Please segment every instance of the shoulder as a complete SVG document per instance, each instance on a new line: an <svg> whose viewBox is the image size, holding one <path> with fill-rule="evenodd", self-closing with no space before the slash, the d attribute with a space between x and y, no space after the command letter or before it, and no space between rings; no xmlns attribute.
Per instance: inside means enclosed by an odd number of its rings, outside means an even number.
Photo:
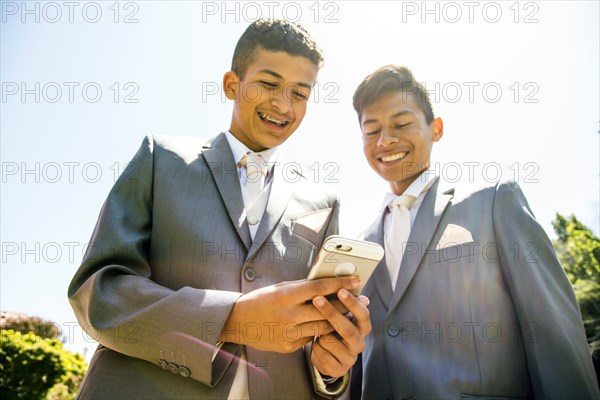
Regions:
<svg viewBox="0 0 600 400"><path fill-rule="evenodd" d="M187 163L191 162L198 158L202 152L214 142L219 140L222 135L219 135L212 139L190 136L160 135L156 134L152 134L147 136L143 139L142 148L156 158L163 159L161 158L180 159Z"/></svg>
<svg viewBox="0 0 600 400"><path fill-rule="evenodd" d="M188 152L192 152L197 153L202 151L203 146L211 142L211 139L201 138L202 137L186 136L160 135L153 134L155 135L150 135L145 138L155 150L158 149L184 154Z"/></svg>
<svg viewBox="0 0 600 400"><path fill-rule="evenodd" d="M274 165L275 175L274 179L283 181L285 186L294 193L294 197L301 202L310 203L320 203L324 201L328 204L339 203L339 193L330 186L321 182L314 182L308 175L304 174L302 168L298 162L288 160L282 155Z"/></svg>
<svg viewBox="0 0 600 400"><path fill-rule="evenodd" d="M315 202L326 201L328 204L339 203L339 193L326 185L312 182L302 175L297 180L293 185L296 196L306 201L317 201Z"/></svg>
<svg viewBox="0 0 600 400"><path fill-rule="evenodd" d="M285 174L293 178L289 181L293 189L294 196L299 203L300 203L315 209L330 208L338 208L339 198L338 192L332 189L325 184L313 182L301 175Z"/></svg>
<svg viewBox="0 0 600 400"><path fill-rule="evenodd" d="M438 193L453 193L453 203L471 200L481 201L484 199L495 200L499 197L516 196L524 197L520 188L517 182L512 179L504 179L497 181L487 181L483 180L463 183L451 183L440 180L438 188Z"/></svg>

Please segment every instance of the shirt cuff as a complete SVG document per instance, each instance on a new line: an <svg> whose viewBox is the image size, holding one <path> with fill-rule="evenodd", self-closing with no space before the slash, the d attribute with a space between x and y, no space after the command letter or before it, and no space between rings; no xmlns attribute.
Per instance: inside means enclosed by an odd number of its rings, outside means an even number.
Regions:
<svg viewBox="0 0 600 400"><path fill-rule="evenodd" d="M347 372L343 377L335 378L328 377L321 374L314 365L311 364L311 368L315 385L315 388L318 393L326 396L332 398L343 393L348 385L349 379L349 373Z"/></svg>
<svg viewBox="0 0 600 400"><path fill-rule="evenodd" d="M218 342L215 344L215 348L213 354L212 359L213 363L215 359L222 346L224 345L224 342Z"/></svg>

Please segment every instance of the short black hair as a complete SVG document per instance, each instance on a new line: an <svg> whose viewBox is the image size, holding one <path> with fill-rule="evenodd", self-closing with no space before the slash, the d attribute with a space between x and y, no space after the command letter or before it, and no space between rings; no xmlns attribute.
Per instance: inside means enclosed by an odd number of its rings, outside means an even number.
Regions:
<svg viewBox="0 0 600 400"><path fill-rule="evenodd" d="M424 114L428 124L432 123L435 119L431 103L427 92L422 84L416 81L411 71L407 67L390 64L382 67L378 69L364 79L355 91L353 98L353 106L358 115L359 121L361 121L361 115L365 108L373 104L386 94L393 92L402 92L408 95L413 95L419 107Z"/></svg>
<svg viewBox="0 0 600 400"><path fill-rule="evenodd" d="M238 41L234 52L231 69L241 79L243 79L249 65L253 62L255 53L257 49L262 49L272 51L283 51L291 55L298 56L302 56L308 58L317 68L321 67L324 59L322 51L304 28L300 25L289 21L273 19L271 20L259 19L250 24Z"/></svg>

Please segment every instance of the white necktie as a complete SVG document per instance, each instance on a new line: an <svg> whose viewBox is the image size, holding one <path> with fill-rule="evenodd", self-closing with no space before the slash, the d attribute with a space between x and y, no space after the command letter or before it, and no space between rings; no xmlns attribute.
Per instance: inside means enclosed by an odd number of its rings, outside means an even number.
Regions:
<svg viewBox="0 0 600 400"><path fill-rule="evenodd" d="M263 157L259 154L251 152L247 152L242 158L239 164L244 167L245 167L246 171L245 179L243 183L253 200L260 194L264 187L265 178L267 170L267 166Z"/></svg>
<svg viewBox="0 0 600 400"><path fill-rule="evenodd" d="M262 155L248 151L239 162L240 166L245 168L245 177L242 173L242 182L246 189L252 200L251 205L245 204L246 209L252 214L255 207L259 204L256 200L264 188L265 180L267 169L267 165ZM243 352L235 374L234 380L227 399L230 400L249 400L249 390L247 364L245 352ZM248 215L248 220L250 235L254 239L260 217L254 215ZM258 214L262 215L263 211Z"/></svg>
<svg viewBox="0 0 600 400"><path fill-rule="evenodd" d="M385 254L389 277L392 285L392 289L395 289L396 284L403 255L411 230L410 208L416 199L414 196L404 194L395 198L388 206L391 211L392 220L388 230L385 233Z"/></svg>

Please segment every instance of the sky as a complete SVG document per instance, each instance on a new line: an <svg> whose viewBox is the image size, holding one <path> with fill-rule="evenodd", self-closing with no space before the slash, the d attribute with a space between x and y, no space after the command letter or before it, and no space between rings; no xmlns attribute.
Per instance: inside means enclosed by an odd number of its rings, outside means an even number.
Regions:
<svg viewBox="0 0 600 400"><path fill-rule="evenodd" d="M600 72L600 9L598 1L383 1L263 2L123 1L70 2L2 1L0 36L0 155L2 174L0 195L2 260L0 270L0 309L39 316L54 322L62 332L68 349L92 354L95 344L80 328L66 298L67 287L80 262L106 195L147 134L200 136L208 139L229 128L232 106L221 93L221 78L229 69L235 43L248 24L259 17L289 19L305 26L326 54L303 124L282 147L286 160L297 164L308 179L339 192L342 199L340 233L356 238L378 213L388 186L370 168L363 157L361 132L350 101L355 89L365 76L384 64L407 65L430 93L435 114L444 120L444 137L434 145L432 163L439 175L452 184L513 178L522 188L535 215L551 238L555 238L551 223L556 213L573 214L596 233L600 233Z"/></svg>

